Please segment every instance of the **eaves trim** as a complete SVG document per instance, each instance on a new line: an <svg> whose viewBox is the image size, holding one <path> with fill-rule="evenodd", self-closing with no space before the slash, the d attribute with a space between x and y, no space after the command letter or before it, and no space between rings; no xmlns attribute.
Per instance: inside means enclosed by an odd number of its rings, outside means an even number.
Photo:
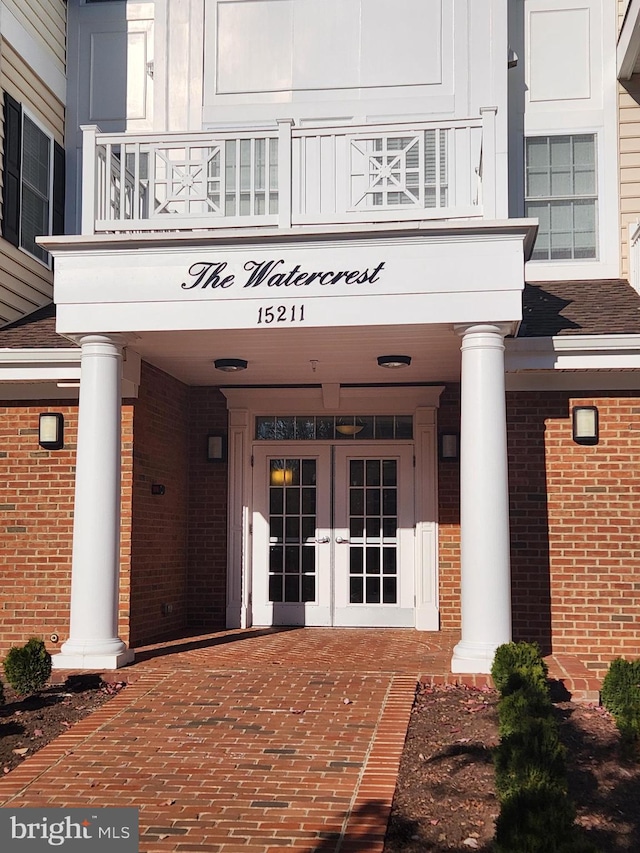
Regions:
<svg viewBox="0 0 640 853"><path fill-rule="evenodd" d="M507 373L527 371L556 370L640 370L640 334L623 334L619 335L572 335L506 340L505 367Z"/></svg>

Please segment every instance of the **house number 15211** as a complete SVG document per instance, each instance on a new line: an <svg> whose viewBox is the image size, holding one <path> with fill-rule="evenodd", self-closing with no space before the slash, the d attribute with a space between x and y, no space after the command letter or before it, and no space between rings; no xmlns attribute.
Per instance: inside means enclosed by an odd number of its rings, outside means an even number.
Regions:
<svg viewBox="0 0 640 853"><path fill-rule="evenodd" d="M282 305L263 307L258 308L257 324L288 323L299 322L304 321L304 305L298 305L294 304L288 306Z"/></svg>

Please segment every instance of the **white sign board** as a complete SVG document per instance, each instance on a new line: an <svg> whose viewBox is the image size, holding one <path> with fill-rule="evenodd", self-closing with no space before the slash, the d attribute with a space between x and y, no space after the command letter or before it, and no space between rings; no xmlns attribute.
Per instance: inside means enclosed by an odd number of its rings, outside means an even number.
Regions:
<svg viewBox="0 0 640 853"><path fill-rule="evenodd" d="M347 245L332 241L302 247L286 245L239 246L213 250L198 245L191 249L162 248L61 252L56 258L55 300L58 306L58 330L62 332L214 329L304 326L308 327L518 320L520 316L520 294L523 284L523 252L521 239L513 237L501 240L449 240L429 243L413 240Z"/></svg>

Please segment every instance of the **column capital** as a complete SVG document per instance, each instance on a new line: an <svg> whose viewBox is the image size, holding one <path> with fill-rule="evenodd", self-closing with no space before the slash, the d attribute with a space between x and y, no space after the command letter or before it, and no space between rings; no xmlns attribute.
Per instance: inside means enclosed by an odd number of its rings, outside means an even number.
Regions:
<svg viewBox="0 0 640 853"><path fill-rule="evenodd" d="M67 337L81 347L92 344L113 346L121 350L133 343L137 336L120 333L82 333L84 334L68 335Z"/></svg>
<svg viewBox="0 0 640 853"><path fill-rule="evenodd" d="M510 334L513 328L513 323L501 323L486 323L464 324L454 325L454 331L460 336L464 338L468 335L498 335L503 338Z"/></svg>

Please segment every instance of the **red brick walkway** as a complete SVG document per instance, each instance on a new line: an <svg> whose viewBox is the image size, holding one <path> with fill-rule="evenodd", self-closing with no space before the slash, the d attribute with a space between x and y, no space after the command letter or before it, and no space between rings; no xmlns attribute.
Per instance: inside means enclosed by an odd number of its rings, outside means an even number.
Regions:
<svg viewBox="0 0 640 853"><path fill-rule="evenodd" d="M94 714L30 758L0 782L0 805L81 807L86 806L136 806L140 808L140 851L214 851L218 853L272 853L293 850L309 853L380 853L382 846L417 678L447 679L453 636L404 630L290 629L284 630L229 632L142 649L135 665L117 673L129 686Z"/></svg>

